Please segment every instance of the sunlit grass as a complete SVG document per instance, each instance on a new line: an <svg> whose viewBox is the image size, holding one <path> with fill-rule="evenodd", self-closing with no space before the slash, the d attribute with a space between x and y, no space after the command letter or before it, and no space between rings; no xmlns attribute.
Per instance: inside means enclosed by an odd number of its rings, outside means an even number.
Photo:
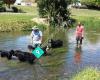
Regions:
<svg viewBox="0 0 100 80"><path fill-rule="evenodd" d="M19 9L23 12L21 13L12 13L10 12L0 13L0 31L4 31L2 32L7 31L18 31L31 30L31 27L35 26L33 25L38 25L42 30L44 27L44 25L40 24L35 23L37 22L32 21L32 19L39 16L38 13L37 7L29 6L15 6L19 8L17 9Z"/></svg>
<svg viewBox="0 0 100 80"><path fill-rule="evenodd" d="M74 26L78 25L77 24L77 22L81 22L84 26L86 30L99 30L100 28L100 11L95 10L83 9L72 9L71 12L72 13L71 16L72 18L76 19L76 24Z"/></svg>
<svg viewBox="0 0 100 80"><path fill-rule="evenodd" d="M99 10L95 10L85 9L75 9L75 8L71 10L71 15L76 16L80 16L81 18L81 16L94 17L98 17L100 20L100 11Z"/></svg>
<svg viewBox="0 0 100 80"><path fill-rule="evenodd" d="M35 17L38 17L38 11L36 7L26 6L15 6L19 8L17 9L20 9L24 12L22 13L10 13L12 12L6 13L0 13L0 22L6 21L4 22L15 21L26 20L30 20Z"/></svg>
<svg viewBox="0 0 100 80"><path fill-rule="evenodd" d="M90 68L86 68L88 69L85 69L77 74L76 73L75 78L74 76L72 80L100 80L100 71L96 70L98 69Z"/></svg>

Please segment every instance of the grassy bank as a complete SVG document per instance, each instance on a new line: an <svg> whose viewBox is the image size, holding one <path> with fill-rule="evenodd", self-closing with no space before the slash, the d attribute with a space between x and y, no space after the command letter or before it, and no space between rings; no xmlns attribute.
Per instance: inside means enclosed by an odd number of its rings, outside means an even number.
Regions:
<svg viewBox="0 0 100 80"><path fill-rule="evenodd" d="M100 11L95 10L81 9L72 9L71 12L72 13L71 17L75 19L76 19L77 22L79 22L79 21L83 23L87 30L92 30L93 28L93 30L97 29L95 30L100 29ZM76 25L76 24L75 23L75 25Z"/></svg>
<svg viewBox="0 0 100 80"><path fill-rule="evenodd" d="M38 24L32 21L28 20L23 20L19 21L15 20L17 21L10 21L0 22L0 31L3 32L17 31L27 31L31 30L34 25L37 25L39 27L41 27L39 28L43 30L47 27L46 26L42 24Z"/></svg>
<svg viewBox="0 0 100 80"><path fill-rule="evenodd" d="M74 77L73 78L72 80L100 80L100 71L96 70L98 69L90 68L86 68L88 69L84 69L84 70L80 72Z"/></svg>
<svg viewBox="0 0 100 80"><path fill-rule="evenodd" d="M36 7L26 6L16 6L21 10L23 10L21 11L25 13L14 13L8 12L4 13L0 13L0 31L5 32L3 31L8 31L6 32L11 31L22 31L31 30L31 28L35 25L37 25L43 29L45 28L45 25L34 23L36 22L30 20L36 17L38 17L38 12Z"/></svg>

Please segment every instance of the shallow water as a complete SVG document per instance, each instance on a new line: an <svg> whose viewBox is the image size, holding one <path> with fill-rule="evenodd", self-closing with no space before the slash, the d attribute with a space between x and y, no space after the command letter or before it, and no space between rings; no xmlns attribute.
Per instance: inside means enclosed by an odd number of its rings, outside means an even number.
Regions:
<svg viewBox="0 0 100 80"><path fill-rule="evenodd" d="M41 58L39 63L39 61L37 62L33 65L31 65L27 63L22 63L17 60L17 59L9 61L8 60L4 58L0 58L0 80L68 80L75 74L81 70L89 66L96 67L99 69L100 69L100 49L100 32L94 31L85 32L85 36L82 47L81 48L77 48L76 46L75 37L74 35L75 29L72 29L68 31L67 35L68 39L68 43L66 49L68 49L66 53L61 56L61 54L58 55L59 59L59 62L64 63L60 65L56 65L56 62L55 65L44 65L46 59L50 63L49 59L53 59L53 56L54 55L45 57L45 59L42 56L42 60ZM8 50L15 49L13 50L19 49L24 51L28 51L27 47L28 43L29 45L30 43L31 45L29 36L30 32L15 32L17 33L11 32L13 33L0 33L0 50Z"/></svg>
<svg viewBox="0 0 100 80"><path fill-rule="evenodd" d="M74 34L75 30L76 29L71 29L73 30L69 30L68 37L69 41L68 39L69 43L69 47L68 51L66 55L66 61L63 67L63 69L62 74L66 74L62 76L63 79L62 80L67 78L65 77L71 77L75 74L87 67L94 67L100 69L100 32L94 31L87 31L85 32L85 36L83 42L83 44L80 48L76 47L75 36Z"/></svg>

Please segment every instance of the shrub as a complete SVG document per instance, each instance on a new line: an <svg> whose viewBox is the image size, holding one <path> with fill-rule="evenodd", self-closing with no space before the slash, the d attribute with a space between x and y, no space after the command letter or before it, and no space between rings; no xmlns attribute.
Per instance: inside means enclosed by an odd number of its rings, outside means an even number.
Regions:
<svg viewBox="0 0 100 80"><path fill-rule="evenodd" d="M54 26L56 25L54 24L61 24L59 25L60 27L63 21L68 21L69 19L70 12L69 11L67 8L68 6L71 2L71 0L38 0L37 3L39 8L39 12L40 16L45 17L47 17L49 21L50 24Z"/></svg>

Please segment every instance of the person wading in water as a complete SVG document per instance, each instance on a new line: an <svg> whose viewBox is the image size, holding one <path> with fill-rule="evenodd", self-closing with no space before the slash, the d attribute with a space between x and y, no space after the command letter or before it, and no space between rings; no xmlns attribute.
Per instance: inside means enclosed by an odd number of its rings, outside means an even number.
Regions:
<svg viewBox="0 0 100 80"><path fill-rule="evenodd" d="M33 48L34 47L36 47L41 45L42 41L42 30L41 32L37 26L34 26L32 29L31 35L30 35L32 39Z"/></svg>
<svg viewBox="0 0 100 80"><path fill-rule="evenodd" d="M75 35L76 33L76 41L77 47L80 47L82 45L82 41L84 37L84 26L79 22L78 21L78 26L77 24Z"/></svg>

